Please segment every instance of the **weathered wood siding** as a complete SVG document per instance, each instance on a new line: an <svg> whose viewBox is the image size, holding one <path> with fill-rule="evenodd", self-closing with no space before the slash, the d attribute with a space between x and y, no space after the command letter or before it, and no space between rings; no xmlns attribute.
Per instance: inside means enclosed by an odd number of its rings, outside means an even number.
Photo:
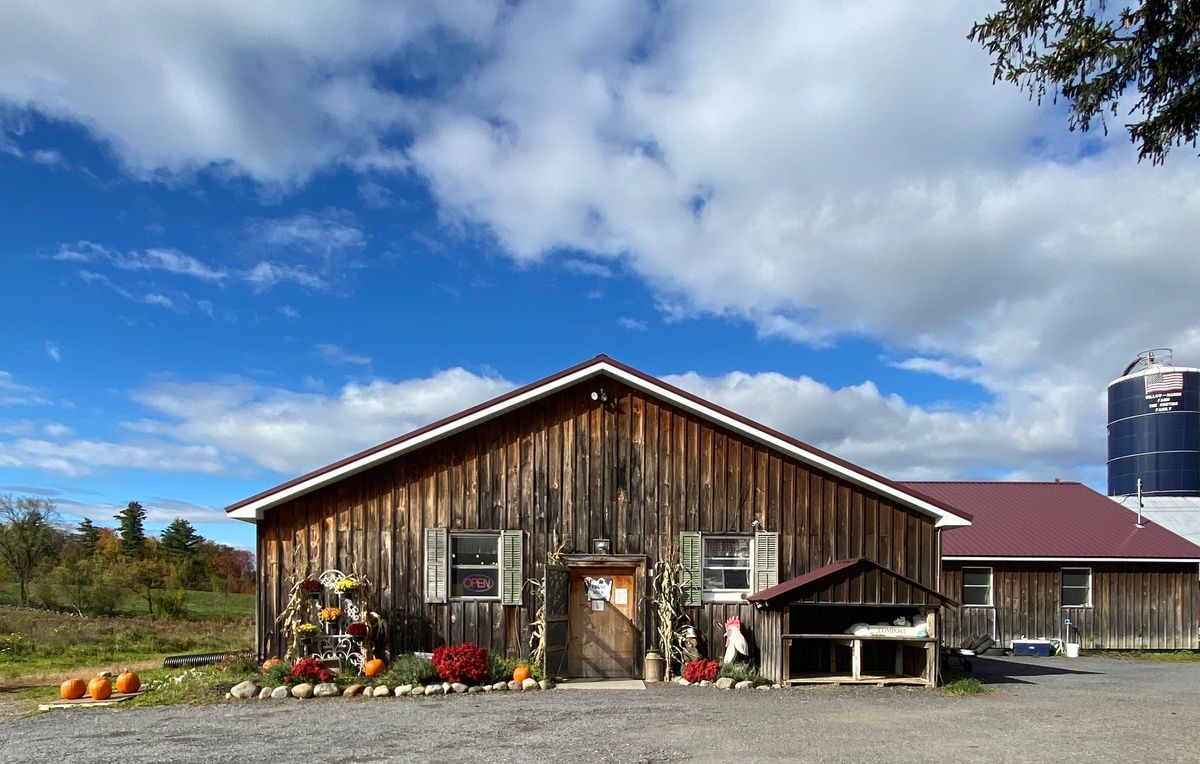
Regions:
<svg viewBox="0 0 1200 764"><path fill-rule="evenodd" d="M647 571L657 559L677 560L680 531L751 533L755 517L769 530L780 530L780 581L844 557L865 556L926 585L937 586L937 535L931 518L826 474L606 377L588 381L268 511L258 526L261 651L275 653L281 649L277 619L293 565L315 571L332 568L365 574L375 586L378 607L388 616L393 650L431 650L435 645L469 640L511 655L527 653L532 598L527 592L521 607L474 601L427 605L422 598L422 528L525 530L525 576L542 578L547 552L564 543L568 550L588 551L593 537L610 537L614 554L647 554ZM740 614L748 637L754 641L754 608L737 603L707 605L690 613L712 652L721 651L725 618ZM847 583L844 597L870 599L871 586ZM591 402L589 392L603 386L610 397L608 409Z"/></svg>
<svg viewBox="0 0 1200 764"><path fill-rule="evenodd" d="M1063 621L1070 618L1074 627L1072 636L1086 649L1135 649L1158 650L1198 649L1198 571L1195 563L1092 563L1092 607L1061 607L1061 567L1089 567L1089 563L1066 563L999 561L993 563L948 561L944 563L942 592L959 601L962 597L962 567L993 567L993 607L964 607L943 612L943 634L947 644L960 644L969 636L982 633L994 637L999 645L1007 647L1011 639L1025 637L1067 637Z"/></svg>

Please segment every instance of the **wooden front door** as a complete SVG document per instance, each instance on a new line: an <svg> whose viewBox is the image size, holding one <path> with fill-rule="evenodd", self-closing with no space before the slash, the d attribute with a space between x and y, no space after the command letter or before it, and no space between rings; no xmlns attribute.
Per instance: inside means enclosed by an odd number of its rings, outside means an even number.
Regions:
<svg viewBox="0 0 1200 764"><path fill-rule="evenodd" d="M567 653L568 672L571 677L598 678L620 678L635 677L636 629L634 624L637 592L634 573L628 568L597 568L572 568L571 573L570 600L570 634ZM595 598L598 593L607 593L607 600Z"/></svg>

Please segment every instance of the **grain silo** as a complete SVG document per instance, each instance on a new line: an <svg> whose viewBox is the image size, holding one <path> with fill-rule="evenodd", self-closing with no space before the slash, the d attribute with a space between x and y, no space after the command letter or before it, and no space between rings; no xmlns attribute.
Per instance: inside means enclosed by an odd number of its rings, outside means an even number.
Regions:
<svg viewBox="0 0 1200 764"><path fill-rule="evenodd" d="M1160 348L1142 352L1108 388L1108 495L1113 496L1131 496L1140 493L1145 496L1200 496L1200 369L1174 365L1171 349Z"/></svg>

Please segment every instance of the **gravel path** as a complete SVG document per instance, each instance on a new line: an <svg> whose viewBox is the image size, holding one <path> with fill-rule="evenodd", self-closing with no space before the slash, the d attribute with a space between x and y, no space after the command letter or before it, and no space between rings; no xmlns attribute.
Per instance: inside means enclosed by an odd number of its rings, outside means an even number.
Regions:
<svg viewBox="0 0 1200 764"><path fill-rule="evenodd" d="M240 761L368 762L392 759L459 762L634 762L692 760L723 762L790 760L842 762L883 761L1061 762L1065 761L1194 762L1200 757L1200 665L1086 658L1029 660L1008 659L980 660L975 672L994 689L986 696L959 698L924 689L857 687L725 692L714 689L656 685L645 691L560 691L433 698L229 702L203 707L62 711L4 722L0 727L0 762L71 761L233 762Z"/></svg>

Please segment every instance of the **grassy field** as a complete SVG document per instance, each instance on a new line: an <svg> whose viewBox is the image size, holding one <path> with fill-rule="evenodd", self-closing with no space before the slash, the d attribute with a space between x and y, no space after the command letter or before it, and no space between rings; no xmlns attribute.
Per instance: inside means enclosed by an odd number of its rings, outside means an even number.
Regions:
<svg viewBox="0 0 1200 764"><path fill-rule="evenodd" d="M255 597L251 594L227 594L192 590L187 592L186 602L190 617L195 618L224 617L254 617L255 609ZM131 592L124 592L117 608L117 615L126 616L147 616L147 606L145 600L138 597ZM17 606L19 602L19 590L15 583L2 583L0 587L0 605Z"/></svg>
<svg viewBox="0 0 1200 764"><path fill-rule="evenodd" d="M195 603L189 619L176 621L152 619L145 616L87 617L0 605L0 688L57 683L68 676L88 676L100 671L161 666L163 657L173 654L248 649L254 647L253 595L229 595L225 597L194 591Z"/></svg>

